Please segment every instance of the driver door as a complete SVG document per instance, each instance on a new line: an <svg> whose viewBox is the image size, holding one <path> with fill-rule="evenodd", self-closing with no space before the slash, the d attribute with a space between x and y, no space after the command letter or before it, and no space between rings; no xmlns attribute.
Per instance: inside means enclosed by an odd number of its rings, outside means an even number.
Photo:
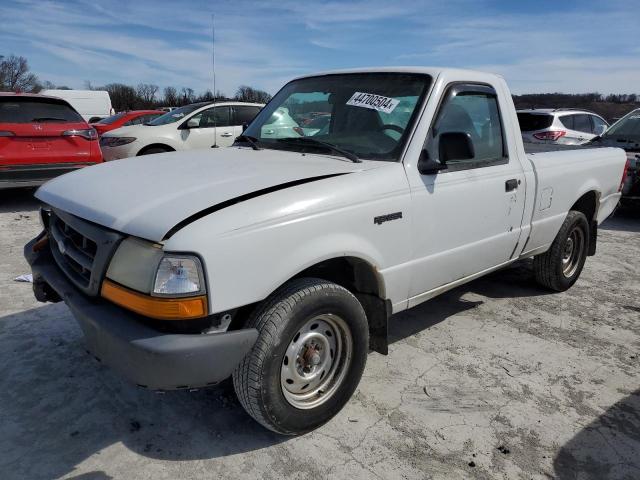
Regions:
<svg viewBox="0 0 640 480"><path fill-rule="evenodd" d="M215 106L202 111L189 118L181 127L181 136L183 143L185 149L199 149L215 147L230 146L233 142L235 138L233 128L230 121L230 107L226 106ZM196 123L193 127L187 125Z"/></svg>
<svg viewBox="0 0 640 480"><path fill-rule="evenodd" d="M440 162L440 135L447 132L460 132L469 135L473 144L473 158L446 161L446 169L433 173L420 173L417 168L408 169L412 198L412 228L413 256L409 297L409 307L428 299L438 288L505 263L513 256L519 241L525 202L524 174L517 156L509 154L502 119L507 116L503 114L494 88L484 85L454 83L447 90L424 143L423 156Z"/></svg>

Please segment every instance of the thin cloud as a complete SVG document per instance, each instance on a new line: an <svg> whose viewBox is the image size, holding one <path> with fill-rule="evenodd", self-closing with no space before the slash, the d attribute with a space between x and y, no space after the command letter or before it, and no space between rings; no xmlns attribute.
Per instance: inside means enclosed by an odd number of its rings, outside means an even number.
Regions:
<svg viewBox="0 0 640 480"><path fill-rule="evenodd" d="M3 26L0 33L1 54L13 53L26 56L39 77L78 88L88 79L96 86L116 81L134 85L141 82L190 87L199 91L212 88L211 59L211 13L216 15L216 88L232 95L239 84L247 84L274 92L290 78L309 72L370 65L431 64L489 70L503 74L517 91L575 91L628 92L638 88L640 48L631 41L637 30L637 19L627 13L633 10L633 0L612 0L604 5L591 1L558 4L552 11L519 2L408 0L375 0L307 2L296 0L270 0L265 2L188 0L179 4L147 0L71 0L67 2L21 0L0 4Z"/></svg>

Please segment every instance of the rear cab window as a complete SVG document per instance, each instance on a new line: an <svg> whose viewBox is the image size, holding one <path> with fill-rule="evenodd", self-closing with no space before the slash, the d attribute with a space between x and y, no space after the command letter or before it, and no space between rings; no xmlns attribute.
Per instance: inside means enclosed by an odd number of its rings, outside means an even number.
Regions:
<svg viewBox="0 0 640 480"><path fill-rule="evenodd" d="M0 96L0 123L23 123L46 122L75 123L84 122L81 116L68 104L62 100L47 98L12 96Z"/></svg>

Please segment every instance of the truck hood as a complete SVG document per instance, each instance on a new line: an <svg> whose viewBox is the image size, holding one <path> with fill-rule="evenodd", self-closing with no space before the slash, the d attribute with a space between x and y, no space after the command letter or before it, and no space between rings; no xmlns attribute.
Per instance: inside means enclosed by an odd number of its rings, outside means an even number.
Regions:
<svg viewBox="0 0 640 480"><path fill-rule="evenodd" d="M54 179L39 188L35 195L40 200L54 207L111 229L157 242L162 241L167 234L192 216L203 215L243 199L306 182L318 181L327 176L346 174L379 167L385 162L367 161L352 164L346 158L266 149L255 151L241 146L214 150L202 150L156 154L109 162L81 169Z"/></svg>

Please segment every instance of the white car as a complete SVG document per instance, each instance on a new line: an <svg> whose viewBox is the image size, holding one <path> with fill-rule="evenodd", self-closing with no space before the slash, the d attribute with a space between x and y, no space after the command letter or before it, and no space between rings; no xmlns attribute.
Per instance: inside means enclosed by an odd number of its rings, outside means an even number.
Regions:
<svg viewBox="0 0 640 480"><path fill-rule="evenodd" d="M581 145L604 133L609 125L602 117L590 111L566 108L548 109L536 109L518 110L517 115L524 142L533 143L546 143L566 145Z"/></svg>
<svg viewBox="0 0 640 480"><path fill-rule="evenodd" d="M278 107L264 124L261 129L261 136L265 138L277 139L282 138L286 138L294 136L304 136L304 131L294 119L290 116L288 107Z"/></svg>
<svg viewBox="0 0 640 480"><path fill-rule="evenodd" d="M101 137L100 144L105 161L120 159L142 155L175 151L216 147L227 147L233 144L236 137L242 134L243 127L250 123L264 105L254 103L226 102L212 103L208 102L193 104L177 108L143 125L124 127L108 132Z"/></svg>
<svg viewBox="0 0 640 480"><path fill-rule="evenodd" d="M152 389L188 389L213 385L231 376L241 404L254 419L273 431L289 435L305 433L327 422L347 403L362 377L369 349L387 355L390 316L521 259L533 257L533 274L540 285L551 291L566 291L577 281L588 256L595 255L598 225L612 213L620 198L619 189L626 159L624 150L616 148L578 148L560 152L557 146L535 145L540 153L528 154L524 148L510 92L503 77L475 71L411 67L328 72L289 81L254 120L233 148L152 156L102 164L56 178L39 189L44 230L25 246L25 255L33 271L33 291L39 301L65 301L80 324L90 353L139 385ZM316 109L319 100L328 104L332 128L310 137L296 135L274 139L263 135L267 122L281 106L296 103L300 111ZM596 290L609 286L587 285Z"/></svg>

